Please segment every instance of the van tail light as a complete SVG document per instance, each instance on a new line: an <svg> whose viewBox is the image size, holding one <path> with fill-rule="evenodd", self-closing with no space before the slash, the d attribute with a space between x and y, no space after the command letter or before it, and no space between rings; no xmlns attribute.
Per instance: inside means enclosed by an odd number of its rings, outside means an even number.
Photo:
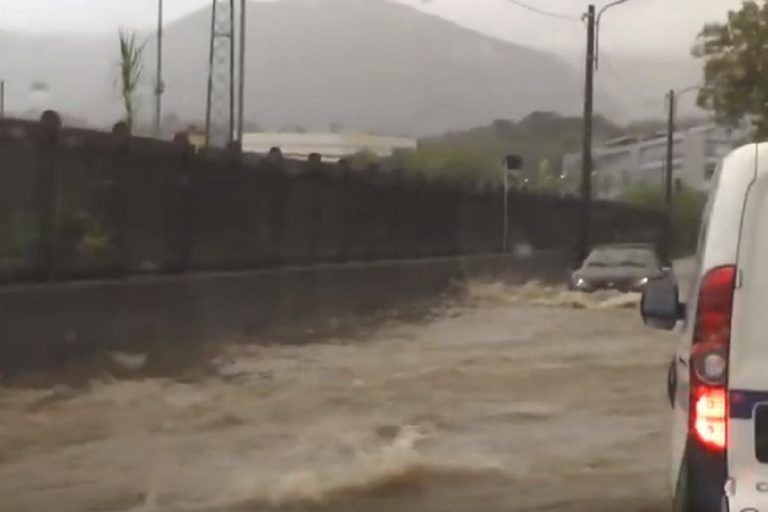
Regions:
<svg viewBox="0 0 768 512"><path fill-rule="evenodd" d="M727 389L730 337L736 270L735 266L722 266L714 269L704 276L700 288L694 330L694 341L690 362L691 397L690 420L691 430L703 445L715 451L722 451L726 448L728 410Z"/></svg>
<svg viewBox="0 0 768 512"><path fill-rule="evenodd" d="M704 445L715 450L720 451L726 447L727 407L726 393L724 389L712 388L700 388L697 392L693 410L694 420L693 424L695 434Z"/></svg>

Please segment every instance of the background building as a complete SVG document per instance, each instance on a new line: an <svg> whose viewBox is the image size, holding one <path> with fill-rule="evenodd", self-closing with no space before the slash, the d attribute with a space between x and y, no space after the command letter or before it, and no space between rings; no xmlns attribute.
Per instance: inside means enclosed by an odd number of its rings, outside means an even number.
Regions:
<svg viewBox="0 0 768 512"><path fill-rule="evenodd" d="M285 158L306 160L311 153L319 153L324 161L335 162L341 159L363 151L367 151L381 158L391 156L396 149L414 149L418 146L416 139L393 137L387 137L363 134L323 133L276 133L261 132L243 134L243 151L265 154L273 147L279 147Z"/></svg>
<svg viewBox="0 0 768 512"><path fill-rule="evenodd" d="M663 186L665 182L666 169L667 137L665 133L657 133L649 137L622 137L608 142L593 150L593 197L608 199L619 199L627 188L640 183ZM733 130L712 125L704 125L676 132L673 166L673 181L703 191L708 189L711 178L718 163L725 155L744 141L746 133L741 130ZM563 162L563 173L566 192L578 194L581 174L581 152L565 155Z"/></svg>

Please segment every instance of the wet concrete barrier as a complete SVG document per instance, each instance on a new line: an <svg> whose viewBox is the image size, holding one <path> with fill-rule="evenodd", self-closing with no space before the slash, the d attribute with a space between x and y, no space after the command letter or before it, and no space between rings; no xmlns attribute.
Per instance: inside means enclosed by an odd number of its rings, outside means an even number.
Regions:
<svg viewBox="0 0 768 512"><path fill-rule="evenodd" d="M535 253L529 256L483 255L365 263L334 264L247 272L190 274L174 276L139 277L117 280L0 287L0 373L7 376L30 369L52 369L75 359L110 351L138 353L172 352L209 343L263 341L266 334L284 328L302 329L329 323L336 323L388 309L407 309L420 301L430 301L449 290L456 280L494 276L517 282L533 279L562 281L567 263L566 254L556 251Z"/></svg>

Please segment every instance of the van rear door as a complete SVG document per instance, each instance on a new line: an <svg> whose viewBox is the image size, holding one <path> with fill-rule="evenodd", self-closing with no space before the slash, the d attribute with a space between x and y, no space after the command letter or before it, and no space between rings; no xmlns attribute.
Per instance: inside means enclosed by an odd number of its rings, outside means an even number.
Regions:
<svg viewBox="0 0 768 512"><path fill-rule="evenodd" d="M748 189L743 209L739 241L728 363L728 405L727 454L729 479L725 490L732 510L768 511L768 145L754 146L754 177Z"/></svg>

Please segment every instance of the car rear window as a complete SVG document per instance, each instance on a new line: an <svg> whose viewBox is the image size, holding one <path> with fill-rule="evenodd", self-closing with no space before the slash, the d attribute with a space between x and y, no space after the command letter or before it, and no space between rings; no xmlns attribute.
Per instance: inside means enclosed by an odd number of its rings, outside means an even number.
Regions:
<svg viewBox="0 0 768 512"><path fill-rule="evenodd" d="M659 261L656 255L651 251L646 249L628 248L602 248L593 251L585 261L585 266L594 268L605 267L623 267L656 268L659 266Z"/></svg>

